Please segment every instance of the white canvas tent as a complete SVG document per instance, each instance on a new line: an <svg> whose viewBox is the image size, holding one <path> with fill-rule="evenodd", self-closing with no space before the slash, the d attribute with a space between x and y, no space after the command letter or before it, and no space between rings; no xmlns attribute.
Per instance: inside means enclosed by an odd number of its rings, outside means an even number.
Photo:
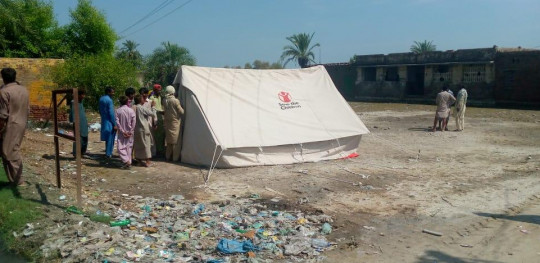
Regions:
<svg viewBox="0 0 540 263"><path fill-rule="evenodd" d="M179 85L179 94L186 113L184 127L181 161L190 164L225 168L247 166L285 164L308 162L341 158L356 152L362 134L370 133L337 90L323 65L304 69L260 70L213 68L182 66L175 79L174 84Z"/></svg>

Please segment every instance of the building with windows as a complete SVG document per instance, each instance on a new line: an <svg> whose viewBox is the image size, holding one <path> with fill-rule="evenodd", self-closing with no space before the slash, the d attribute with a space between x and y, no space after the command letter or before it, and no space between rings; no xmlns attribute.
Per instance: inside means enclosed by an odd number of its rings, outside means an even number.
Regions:
<svg viewBox="0 0 540 263"><path fill-rule="evenodd" d="M424 103L433 101L437 93L446 85L453 91L457 91L462 85L467 89L470 103L478 105L525 106L540 107L540 50L516 48L494 48L486 48L428 52L423 54L405 53L397 53L385 55L363 55L355 56L352 63L329 64L325 66L339 90L348 100L371 101L395 101Z"/></svg>

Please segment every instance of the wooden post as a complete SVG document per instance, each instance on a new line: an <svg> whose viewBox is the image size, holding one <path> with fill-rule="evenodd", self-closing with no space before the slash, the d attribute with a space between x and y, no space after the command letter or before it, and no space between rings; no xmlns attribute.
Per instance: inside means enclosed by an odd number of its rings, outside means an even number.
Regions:
<svg viewBox="0 0 540 263"><path fill-rule="evenodd" d="M59 141L58 136L55 135L58 134L58 130L57 109L57 103L56 94L53 92L52 98L53 102L53 109L54 127L54 131L55 137L54 135L55 153L55 162L56 168L57 188L61 188L60 166L59 153Z"/></svg>
<svg viewBox="0 0 540 263"><path fill-rule="evenodd" d="M73 100L72 104L74 124L74 131L75 143L76 159L77 191L77 206L81 209L82 201L82 189L81 166L81 148L80 125L80 114L78 93L78 89L74 87L73 92Z"/></svg>

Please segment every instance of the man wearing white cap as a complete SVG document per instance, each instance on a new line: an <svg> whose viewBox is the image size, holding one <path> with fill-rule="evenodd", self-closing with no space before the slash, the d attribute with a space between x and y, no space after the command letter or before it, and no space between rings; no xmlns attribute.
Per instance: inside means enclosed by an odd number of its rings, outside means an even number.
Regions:
<svg viewBox="0 0 540 263"><path fill-rule="evenodd" d="M181 138L182 134L181 129L181 121L184 114L184 111L180 104L179 100L175 96L175 88L170 85L166 87L166 95L162 101L163 105L164 117L165 138L166 148L166 159L170 161L176 162L180 159L180 155L182 143Z"/></svg>

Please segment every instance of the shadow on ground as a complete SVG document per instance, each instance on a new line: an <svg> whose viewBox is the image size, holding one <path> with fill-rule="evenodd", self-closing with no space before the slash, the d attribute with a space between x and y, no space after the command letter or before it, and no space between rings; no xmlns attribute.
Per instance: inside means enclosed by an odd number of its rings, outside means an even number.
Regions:
<svg viewBox="0 0 540 263"><path fill-rule="evenodd" d="M420 263L435 263L433 262L442 263L503 263L499 261L494 261L477 259L463 258L455 257L440 251L430 250L429 250L424 253L426 254L422 256L415 262Z"/></svg>
<svg viewBox="0 0 540 263"><path fill-rule="evenodd" d="M535 224L539 224L540 226L540 215L517 215L511 216L513 215L498 214L475 212L476 215L484 217L489 217L497 219L503 219L522 222Z"/></svg>

